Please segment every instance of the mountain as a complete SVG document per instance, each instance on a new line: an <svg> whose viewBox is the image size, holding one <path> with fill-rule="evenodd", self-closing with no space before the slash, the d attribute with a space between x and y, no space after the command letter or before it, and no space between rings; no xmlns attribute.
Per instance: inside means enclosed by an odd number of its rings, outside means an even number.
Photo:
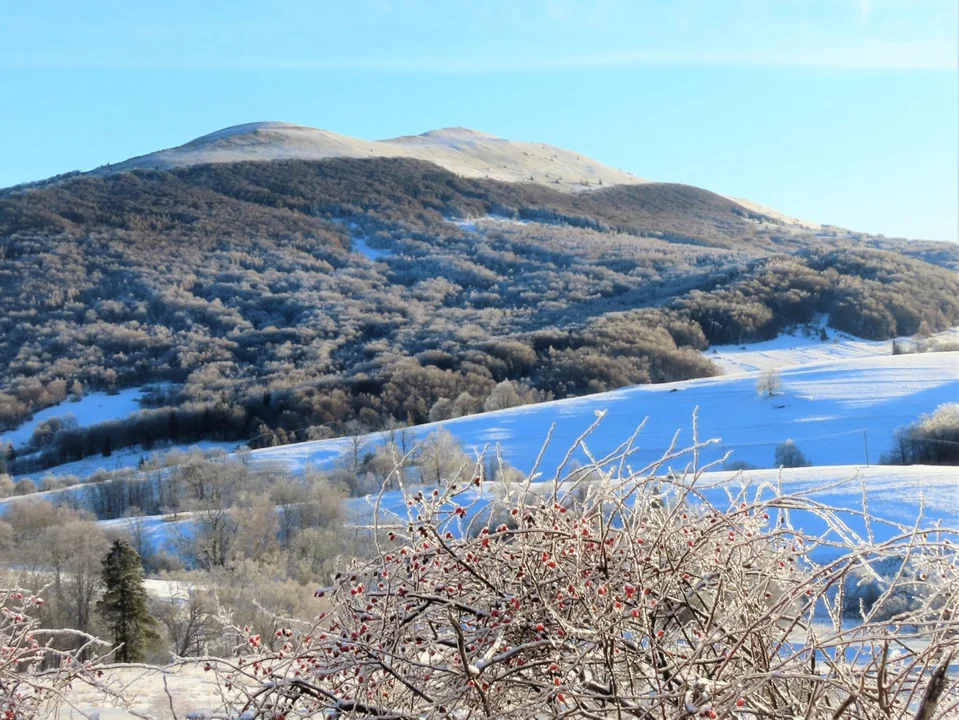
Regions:
<svg viewBox="0 0 959 720"><path fill-rule="evenodd" d="M355 158L394 157L429 161L462 177L485 178L510 182L532 182L549 185L559 190L574 191L594 186L608 186L649 182L629 173L606 166L581 154L544 144L513 141L475 130L457 127L434 130L418 135L371 141L295 124L269 121L239 125L208 134L175 148L163 150L99 168L92 172L101 175L138 169L167 169L212 163L226 163L251 160L263 161L284 159L315 160L340 157Z"/></svg>
<svg viewBox="0 0 959 720"><path fill-rule="evenodd" d="M582 154L545 144L509 140L474 129L453 127L431 130L421 134L381 140L366 140L306 126L278 121L260 121L233 126L210 133L178 146L98 167L86 174L101 177L136 170L168 170L208 164L226 164L245 161L320 160L335 158L407 158L427 161L463 177L547 186L554 190L574 193L606 187L649 184L655 182L603 164ZM793 216L743 198L723 196L757 218L761 216L781 227L804 232L849 233L844 230ZM43 180L0 189L0 195L64 181L85 173L71 172Z"/></svg>
<svg viewBox="0 0 959 720"><path fill-rule="evenodd" d="M163 382L147 413L86 428L43 422L16 457L16 474L144 443L245 440L261 446L458 417L502 407L606 391L630 385L679 381L718 373L703 350L714 344L771 339L787 326L826 319L830 327L861 337L881 339L949 328L959 320L959 258L955 245L905 242L804 226L693 186L641 181L594 164L583 156L502 140L469 130L451 129L371 144L299 126L261 124L223 130L178 148L88 173L0 193L0 432L17 427L34 412L72 397ZM535 164L571 166L598 179L589 186L564 181L516 182ZM477 175L477 158L503 157L502 180Z"/></svg>

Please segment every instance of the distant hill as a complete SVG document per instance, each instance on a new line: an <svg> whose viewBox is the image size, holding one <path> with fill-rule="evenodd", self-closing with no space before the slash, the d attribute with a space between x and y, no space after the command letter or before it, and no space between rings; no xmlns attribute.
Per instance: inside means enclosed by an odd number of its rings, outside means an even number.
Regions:
<svg viewBox="0 0 959 720"><path fill-rule="evenodd" d="M356 158L396 157L426 160L464 177L544 184L566 191L582 190L587 187L643 183L647 181L626 172L606 166L581 154L544 144L508 140L479 131L465 128L447 128L429 131L420 135L373 141L347 136L324 130L288 123L271 121L243 124L208 134L175 148L163 150L99 168L93 173L103 174L140 169L168 169L201 164L289 159L316 160L339 157Z"/></svg>
<svg viewBox="0 0 959 720"><path fill-rule="evenodd" d="M542 143L510 140L474 129L455 127L432 130L416 135L380 140L368 140L287 122L263 121L242 124L218 130L178 146L98 167L88 173L75 171L50 178L0 189L0 197L19 191L57 183L78 175L106 176L140 169L165 170L202 165L254 161L263 162L279 160L320 160L334 158L407 158L427 161L465 178L478 178L545 186L561 192L575 193L624 185L641 185L655 182L603 164L582 154ZM842 229L799 218L742 198L726 197L755 217L763 217L773 224L799 232L820 231L849 233Z"/></svg>
<svg viewBox="0 0 959 720"><path fill-rule="evenodd" d="M202 136L180 146L159 151L95 169L91 174L102 175L139 169L168 169L215 163L280 160L316 160L332 158L408 158L429 161L462 177L544 185L563 192L576 192L603 187L646 184L651 181L601 163L582 154L542 143L509 140L474 129L454 127L431 130L421 134L382 140L368 140L286 122L266 121L237 125ZM729 197L732 201L753 213L767 216L777 223L806 230L820 230L820 223L800 219L745 199Z"/></svg>

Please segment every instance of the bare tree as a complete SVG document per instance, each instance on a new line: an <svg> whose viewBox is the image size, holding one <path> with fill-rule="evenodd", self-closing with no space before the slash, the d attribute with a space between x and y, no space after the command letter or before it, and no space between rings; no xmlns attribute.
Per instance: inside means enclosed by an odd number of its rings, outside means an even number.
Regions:
<svg viewBox="0 0 959 720"><path fill-rule="evenodd" d="M439 484L453 482L463 469L469 466L471 469L473 464L464 452L456 439L445 428L430 434L421 444L416 454L415 463L423 482Z"/></svg>
<svg viewBox="0 0 959 720"><path fill-rule="evenodd" d="M150 567L151 560L156 553L156 549L150 539L144 514L138 506L132 506L127 513L127 534L130 544L140 557L145 569Z"/></svg>
<svg viewBox="0 0 959 720"><path fill-rule="evenodd" d="M169 597L151 602L151 613L165 627L172 651L176 657L197 657L207 654L211 642L218 632L219 625L216 619L216 605L208 593L195 584L188 582L172 583L172 590Z"/></svg>
<svg viewBox="0 0 959 720"><path fill-rule="evenodd" d="M193 557L203 568L224 567L232 557L235 540L240 528L239 516L232 506L240 489L238 476L231 469L241 473L246 470L241 467L228 468L220 466L191 469L187 482L194 497L190 505L193 512L189 522L180 528L179 542L188 557Z"/></svg>
<svg viewBox="0 0 959 720"><path fill-rule="evenodd" d="M361 457L367 431L365 427L359 422L355 420L351 420L346 423L346 432L349 439L348 469L355 473L359 471Z"/></svg>
<svg viewBox="0 0 959 720"><path fill-rule="evenodd" d="M102 589L101 562L109 547L109 543L103 531L92 521L72 520L63 524L51 525L44 530L32 548L38 563L51 572L53 581L53 593L59 626L75 628L80 631L89 631L95 603Z"/></svg>
<svg viewBox="0 0 959 720"><path fill-rule="evenodd" d="M763 371L757 381L757 392L761 395L766 395L770 397L780 394L782 390L782 381L779 373L775 368L770 368Z"/></svg>

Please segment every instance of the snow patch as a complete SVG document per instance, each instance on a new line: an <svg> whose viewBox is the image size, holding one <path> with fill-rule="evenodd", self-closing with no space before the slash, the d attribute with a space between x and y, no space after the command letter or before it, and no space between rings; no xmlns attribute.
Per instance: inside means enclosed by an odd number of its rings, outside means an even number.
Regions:
<svg viewBox="0 0 959 720"><path fill-rule="evenodd" d="M372 262L379 261L381 258L393 256L393 252L389 250L376 248L371 247L364 238L357 237L353 237L352 240L354 252L358 252Z"/></svg>
<svg viewBox="0 0 959 720"><path fill-rule="evenodd" d="M472 233L484 233L488 230L494 228L498 225L528 225L531 221L511 218L500 215L487 215L479 218L465 218L447 217L445 220L455 225L465 232Z"/></svg>

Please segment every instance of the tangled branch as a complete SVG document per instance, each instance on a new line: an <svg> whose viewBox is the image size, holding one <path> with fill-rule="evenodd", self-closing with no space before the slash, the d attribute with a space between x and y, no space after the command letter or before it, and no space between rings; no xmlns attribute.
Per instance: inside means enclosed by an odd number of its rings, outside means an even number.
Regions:
<svg viewBox="0 0 959 720"><path fill-rule="evenodd" d="M223 691L223 717L448 718L732 718L738 720L774 718L947 718L959 707L959 691L948 669L959 651L959 566L954 548L955 531L921 525L901 526L870 517L863 537L851 527L848 509L827 507L807 494L788 494L773 486L710 487L698 460L703 441L682 450L672 446L661 461L634 473L629 465L637 434L609 456L593 459L582 436L576 446L592 460L588 467L565 467L554 480L504 487L485 482L480 459L473 475L431 490L404 489L408 518L376 519L373 529L384 542L375 560L354 564L318 593L330 603L309 630L280 629L280 648L269 652L260 638L236 626L241 641L232 659L209 661ZM850 594L891 566L897 568L883 592L850 610ZM821 535L806 534L801 528L811 518L828 529ZM889 530L881 540L873 531L880 523ZM677 461L689 463L677 472L668 468Z"/></svg>

